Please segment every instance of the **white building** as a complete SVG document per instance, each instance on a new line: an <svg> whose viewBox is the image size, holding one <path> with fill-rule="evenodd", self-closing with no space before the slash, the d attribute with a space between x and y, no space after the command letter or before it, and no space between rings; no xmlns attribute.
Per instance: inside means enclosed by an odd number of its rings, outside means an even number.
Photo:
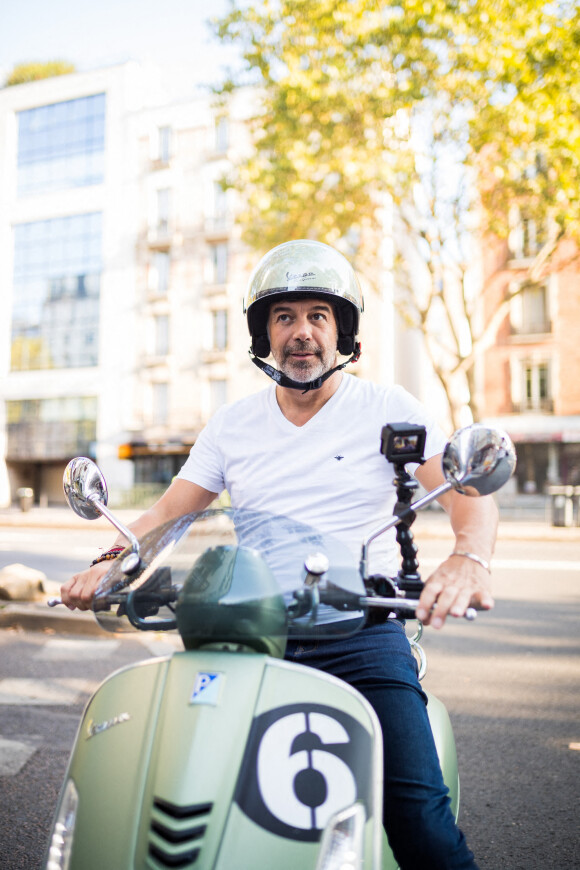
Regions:
<svg viewBox="0 0 580 870"><path fill-rule="evenodd" d="M65 463L76 454L96 457L115 495L137 483L166 485L179 468L202 426L220 404L265 387L265 377L249 362L249 338L241 313L247 277L258 255L242 247L234 220L236 202L219 182L233 155L245 145L249 94L239 93L224 115L205 97L176 101L137 65L132 63L91 72L62 76L0 90L0 506L9 505L20 486L32 486L41 505L62 500L61 480ZM368 293L361 335L365 352L354 371L379 381L391 380L393 368L392 320L390 307Z"/></svg>

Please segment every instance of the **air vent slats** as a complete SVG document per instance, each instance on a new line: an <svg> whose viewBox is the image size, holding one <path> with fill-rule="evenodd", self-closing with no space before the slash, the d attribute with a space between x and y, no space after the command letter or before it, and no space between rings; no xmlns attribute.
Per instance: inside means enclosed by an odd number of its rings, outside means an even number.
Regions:
<svg viewBox="0 0 580 870"><path fill-rule="evenodd" d="M170 828L154 820L151 825L151 830L155 832L160 837L171 843L181 843L186 841L199 839L205 833L206 827L204 824L193 828L189 827L182 829Z"/></svg>
<svg viewBox="0 0 580 870"><path fill-rule="evenodd" d="M199 857L213 804L209 803L189 805L179 805L157 797L153 804L149 835L149 866L157 868L192 868Z"/></svg>
<svg viewBox="0 0 580 870"><path fill-rule="evenodd" d="M199 853L199 849L189 850L187 852L175 854L170 854L158 848L150 843L149 850L150 855L156 859L162 865L169 868L186 868L197 860Z"/></svg>
<svg viewBox="0 0 580 870"><path fill-rule="evenodd" d="M175 818L195 818L199 816L206 815L211 812L213 805L212 803L199 804L186 806L178 805L156 797L154 801L154 806L162 811Z"/></svg>

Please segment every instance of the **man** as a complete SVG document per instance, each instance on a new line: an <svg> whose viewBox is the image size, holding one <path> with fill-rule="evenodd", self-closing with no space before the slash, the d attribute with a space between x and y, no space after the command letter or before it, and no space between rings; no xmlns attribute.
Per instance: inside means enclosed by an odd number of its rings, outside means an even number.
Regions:
<svg viewBox="0 0 580 870"><path fill-rule="evenodd" d="M395 497L392 468L379 453L381 427L390 422L408 422L426 425L425 463L416 469L416 477L428 491L443 481L440 454L445 440L429 413L401 387L383 388L344 374L336 352L355 360L360 352L357 336L362 297L356 275L347 260L329 246L302 239L276 247L261 260L251 276L245 309L252 341L253 361L276 381L274 387L219 410L202 433L180 473L160 500L131 527L137 536L178 515L206 508L219 492L227 488L234 508L261 510L294 518L325 532L335 533L357 555L363 539L392 514ZM373 705L381 722L385 743L385 823L389 840L401 868L475 868L474 860L453 820L428 721L424 695L417 680L416 665L400 621L387 618L364 629L352 638L317 642L310 647L289 642L286 658L326 670L354 684ZM497 527L497 511L491 498L471 499L451 491L440 497L456 537L454 550L429 578L422 593L416 615L425 623L440 629L448 615L461 617L469 606L491 609L489 566ZM87 609L107 564L98 563L73 578L61 590L66 606ZM371 573L396 574L397 552L393 538L383 537L371 551ZM271 352L278 369L263 361Z"/></svg>

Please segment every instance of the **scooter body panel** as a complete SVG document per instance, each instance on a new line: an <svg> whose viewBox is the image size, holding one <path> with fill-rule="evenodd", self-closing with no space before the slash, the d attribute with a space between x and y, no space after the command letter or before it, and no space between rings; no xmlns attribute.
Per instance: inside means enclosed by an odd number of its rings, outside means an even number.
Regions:
<svg viewBox="0 0 580 870"><path fill-rule="evenodd" d="M382 739L374 712L363 697L339 680L315 670L253 653L202 651L179 653L115 673L103 684L90 701L81 724L67 774L76 784L80 800L69 870L96 870L106 866L160 870L172 866L203 868L315 868L319 849L320 831L334 812L358 800L365 804L365 868L376 870L380 867ZM292 785L299 775L303 781L297 798ZM313 785L317 796L309 807L307 794Z"/></svg>
<svg viewBox="0 0 580 870"><path fill-rule="evenodd" d="M70 868L117 867L124 868L133 867L130 856L134 851L139 829L141 809L170 659L156 659L117 672L106 680L89 701L79 728L69 763L61 800L68 780L72 778L79 795L77 817L70 864Z"/></svg>
<svg viewBox="0 0 580 870"><path fill-rule="evenodd" d="M459 810L460 788L456 747L451 722L446 707L437 697L427 691L428 703L427 709L443 775L444 781L449 791L452 812L457 820Z"/></svg>
<svg viewBox="0 0 580 870"><path fill-rule="evenodd" d="M107 679L89 702L80 726L67 775L78 787L79 805L70 870L91 870L108 866L157 870L173 866L226 870L275 866L279 870L316 867L321 830L334 812L359 799L365 804L365 868L396 870L397 865L382 833L381 804L382 739L374 711L360 694L340 680L316 670L258 654L198 650L174 654L170 659L154 659L118 672ZM428 709L454 813L458 802L457 756L447 713L440 701L430 694ZM308 789L319 795L309 807ZM295 787L300 776L302 792Z"/></svg>

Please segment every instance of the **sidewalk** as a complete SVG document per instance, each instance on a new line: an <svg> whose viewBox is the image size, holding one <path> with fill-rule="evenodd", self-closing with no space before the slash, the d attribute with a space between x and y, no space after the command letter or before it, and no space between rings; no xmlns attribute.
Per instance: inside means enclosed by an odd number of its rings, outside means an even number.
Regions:
<svg viewBox="0 0 580 870"><path fill-rule="evenodd" d="M16 507L0 509L0 528L44 528L75 529L86 530L87 526L95 529L100 528L111 530L113 528L104 517L89 521L79 517L67 506L60 506L44 508L33 506L29 511L22 511ZM116 517L125 524L129 524L137 518L143 511L139 510L113 510Z"/></svg>
<svg viewBox="0 0 580 870"><path fill-rule="evenodd" d="M498 537L508 540L565 541L580 541L580 527L554 527L542 509L500 505L500 523ZM104 517L89 522L76 516L70 508L63 506L46 508L34 507L24 512L16 508L0 509L0 529L28 529L32 528L55 529L86 530L88 525L94 529L102 528L110 531L112 527ZM430 508L419 513L416 527L424 537L451 536L449 524L443 511L437 508ZM124 525L129 525L141 514L142 510L113 510L115 515Z"/></svg>

